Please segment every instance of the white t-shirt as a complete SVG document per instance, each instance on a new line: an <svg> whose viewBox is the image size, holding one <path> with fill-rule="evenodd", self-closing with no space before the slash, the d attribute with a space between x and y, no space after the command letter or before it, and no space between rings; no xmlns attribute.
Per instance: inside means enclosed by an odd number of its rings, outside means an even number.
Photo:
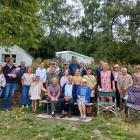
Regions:
<svg viewBox="0 0 140 140"><path fill-rule="evenodd" d="M36 76L39 76L41 81L44 83L45 83L47 75L47 72L45 68L41 69L39 66L36 70Z"/></svg>
<svg viewBox="0 0 140 140"><path fill-rule="evenodd" d="M22 85L31 85L33 81L35 78L35 74L31 73L32 74L24 73L22 77L23 81L24 79L24 84Z"/></svg>

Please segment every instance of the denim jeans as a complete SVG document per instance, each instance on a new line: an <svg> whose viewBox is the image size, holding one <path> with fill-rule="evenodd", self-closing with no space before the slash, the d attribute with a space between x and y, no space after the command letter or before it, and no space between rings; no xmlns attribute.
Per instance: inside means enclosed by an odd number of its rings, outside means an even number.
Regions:
<svg viewBox="0 0 140 140"><path fill-rule="evenodd" d="M4 101L3 105L5 109L8 109L12 107L12 99L14 95L17 85L16 83L7 83L5 89Z"/></svg>
<svg viewBox="0 0 140 140"><path fill-rule="evenodd" d="M29 94L30 86L31 85L23 85L22 88L21 101L21 105L29 105L31 103Z"/></svg>

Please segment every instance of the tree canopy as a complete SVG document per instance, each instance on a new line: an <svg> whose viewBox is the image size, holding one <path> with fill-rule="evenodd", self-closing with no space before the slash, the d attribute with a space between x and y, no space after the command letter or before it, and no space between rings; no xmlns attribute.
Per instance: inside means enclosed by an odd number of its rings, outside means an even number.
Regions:
<svg viewBox="0 0 140 140"><path fill-rule="evenodd" d="M105 59L111 61L126 61L132 63L140 63L140 0L74 0L22 0L0 0L0 45L7 46L14 44L19 45L27 50L32 51L35 57L43 57L41 58L53 57L56 51L67 50L71 50L85 54L93 57L98 60L101 59Z"/></svg>

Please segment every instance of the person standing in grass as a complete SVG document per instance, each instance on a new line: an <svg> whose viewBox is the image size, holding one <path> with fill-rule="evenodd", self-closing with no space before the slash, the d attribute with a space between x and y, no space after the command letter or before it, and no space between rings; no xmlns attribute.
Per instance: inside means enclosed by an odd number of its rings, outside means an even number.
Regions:
<svg viewBox="0 0 140 140"><path fill-rule="evenodd" d="M96 83L96 78L94 76L93 74L92 76L92 72L91 67L89 67L86 69L86 73L87 73L83 78L87 80L87 85L90 87L91 91L91 102L93 102L94 92L95 88L97 81Z"/></svg>
<svg viewBox="0 0 140 140"><path fill-rule="evenodd" d="M89 86L87 86L87 80L86 79L82 79L81 84L78 88L77 90L77 94L78 100L77 98L78 107L80 112L81 118L80 116L80 120L85 120L86 118L86 104L90 103L90 97L91 91Z"/></svg>
<svg viewBox="0 0 140 140"><path fill-rule="evenodd" d="M29 93L30 97L30 98L32 101L32 111L35 112L36 112L37 105L37 101L41 99L41 91L42 89L45 93L46 91L46 90L43 86L42 80L41 82L39 75L38 77L37 75L34 81L33 81L30 87Z"/></svg>
<svg viewBox="0 0 140 140"><path fill-rule="evenodd" d="M0 98L2 95L6 84L6 80L3 73L2 66L0 64Z"/></svg>
<svg viewBox="0 0 140 140"><path fill-rule="evenodd" d="M83 78L84 75L86 75L86 69L84 67L84 63L82 62L80 62L80 74Z"/></svg>
<svg viewBox="0 0 140 140"><path fill-rule="evenodd" d="M100 72L98 76L98 81L97 79L98 86L98 90L101 90L103 92L111 92L116 90L115 87L114 75L113 74L109 69L109 67L108 63L104 62L103 65L103 70L101 71ZM112 97L101 97L101 101L112 101Z"/></svg>
<svg viewBox="0 0 140 140"><path fill-rule="evenodd" d="M50 85L49 86L47 92L48 90L48 96L51 103L51 109L52 117L55 117L55 111L56 111L55 107L59 100L60 94L60 85L59 87L57 78L53 78L52 80L52 84Z"/></svg>
<svg viewBox="0 0 140 140"><path fill-rule="evenodd" d="M112 72L114 76L115 85L116 91L115 90L116 97L116 101L117 109L120 110L120 96L117 86L117 82L118 76L120 73L120 68L118 64L114 64L116 65L113 65L113 71Z"/></svg>
<svg viewBox="0 0 140 140"><path fill-rule="evenodd" d="M72 56L72 62L69 66L69 74L73 76L75 75L75 73L76 69L80 69L80 66L78 62L77 64L77 58L74 56Z"/></svg>
<svg viewBox="0 0 140 140"><path fill-rule="evenodd" d="M133 81L134 83L132 84L136 87L140 87L140 65L137 65L135 68L135 73L133 75Z"/></svg>
<svg viewBox="0 0 140 140"><path fill-rule="evenodd" d="M7 63L3 68L3 73L6 79L6 84L4 97L4 101L3 106L4 104L4 109L7 111L12 108L12 100L16 90L18 82L18 75L20 68L17 68L14 64L14 59L12 57L8 57L10 58L7 58Z"/></svg>
<svg viewBox="0 0 140 140"><path fill-rule="evenodd" d="M57 73L56 72L56 66L54 62L52 62L50 66L47 70L47 75L46 84L46 88L47 90L48 86L52 84L52 79L56 77L58 80L59 78L59 77Z"/></svg>
<svg viewBox="0 0 140 140"><path fill-rule="evenodd" d="M133 84L132 76L129 74L128 75L128 71L127 68L122 68L121 70L121 74L119 74L117 81L117 86L120 96L121 99L124 99L127 94L128 90L128 87L132 86Z"/></svg>
<svg viewBox="0 0 140 140"><path fill-rule="evenodd" d="M24 73L21 79L22 87L21 102L22 108L24 108L26 106L27 109L30 104L30 99L29 94L30 86L35 78L35 74L32 73L32 68L30 67L27 68L27 73Z"/></svg>
<svg viewBox="0 0 140 140"><path fill-rule="evenodd" d="M44 67L44 62L41 62L40 67L37 68L35 74L35 75L40 77L40 79L42 82L45 88L46 85L46 82L47 72L45 68Z"/></svg>

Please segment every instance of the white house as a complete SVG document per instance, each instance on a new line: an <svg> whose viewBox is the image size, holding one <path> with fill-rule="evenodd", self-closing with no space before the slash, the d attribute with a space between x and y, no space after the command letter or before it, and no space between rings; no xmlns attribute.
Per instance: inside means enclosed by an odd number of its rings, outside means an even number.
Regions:
<svg viewBox="0 0 140 140"><path fill-rule="evenodd" d="M71 61L72 57L76 57L78 62L81 62L90 64L94 62L94 59L91 57L87 57L89 56L84 55L71 51L62 51L60 52L56 52L56 57L61 58L63 59L67 62Z"/></svg>
<svg viewBox="0 0 140 140"><path fill-rule="evenodd" d="M5 65L6 63L6 58L9 57L13 57L15 61L15 65L17 66L21 64L20 63L21 61L25 61L27 66L31 66L32 65L33 57L27 52L23 49L16 45L15 45L11 47L6 49L1 46L0 47L0 63L1 65Z"/></svg>

